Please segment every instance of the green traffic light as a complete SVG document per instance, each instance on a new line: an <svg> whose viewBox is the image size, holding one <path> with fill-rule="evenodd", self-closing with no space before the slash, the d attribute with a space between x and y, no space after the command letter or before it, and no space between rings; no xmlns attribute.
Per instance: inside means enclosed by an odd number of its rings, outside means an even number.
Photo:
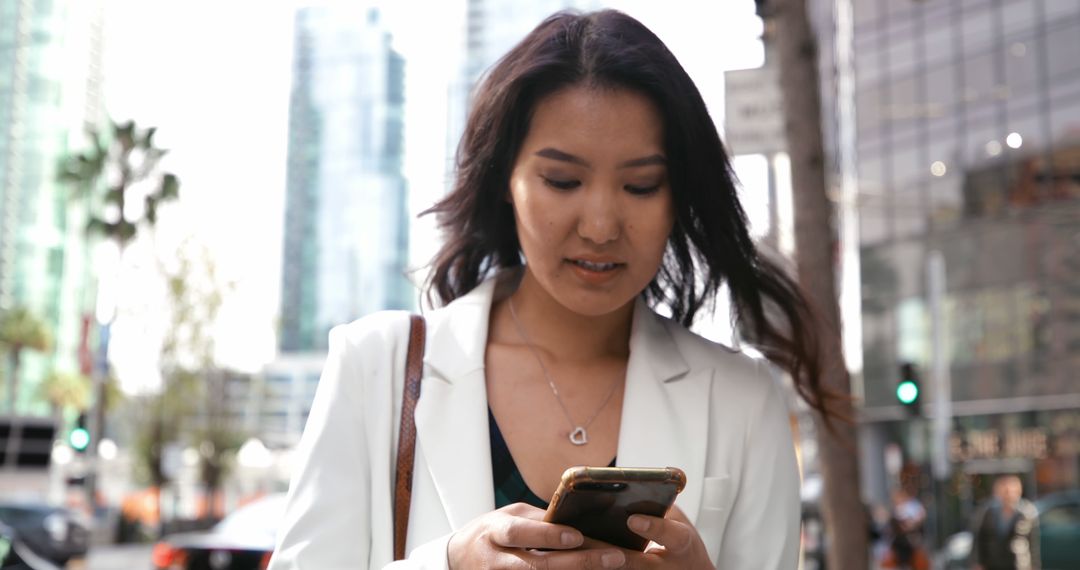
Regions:
<svg viewBox="0 0 1080 570"><path fill-rule="evenodd" d="M907 405L914 403L918 397L919 393L919 388L917 384L910 380L905 380L898 385L896 391L896 396L901 403Z"/></svg>
<svg viewBox="0 0 1080 570"><path fill-rule="evenodd" d="M90 436L88 431L84 428L75 428L69 435L69 444L77 451L84 451L88 446L90 442Z"/></svg>

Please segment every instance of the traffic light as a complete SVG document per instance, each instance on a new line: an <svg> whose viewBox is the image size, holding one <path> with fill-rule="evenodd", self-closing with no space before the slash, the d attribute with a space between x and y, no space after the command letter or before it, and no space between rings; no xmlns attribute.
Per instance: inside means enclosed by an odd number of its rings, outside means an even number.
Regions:
<svg viewBox="0 0 1080 570"><path fill-rule="evenodd" d="M915 365L909 362L903 362L900 367L900 379L896 388L896 397L899 404L912 416L917 416L921 415L921 385L919 375Z"/></svg>
<svg viewBox="0 0 1080 570"><path fill-rule="evenodd" d="M75 426L69 434L68 439L69 445L77 452L84 453L90 445L90 435L86 425L86 413L81 413L77 418Z"/></svg>

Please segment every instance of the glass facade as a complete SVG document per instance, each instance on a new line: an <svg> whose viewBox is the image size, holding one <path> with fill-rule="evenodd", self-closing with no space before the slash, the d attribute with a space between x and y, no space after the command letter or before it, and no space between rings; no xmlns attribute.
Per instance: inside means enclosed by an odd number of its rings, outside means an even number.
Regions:
<svg viewBox="0 0 1080 570"><path fill-rule="evenodd" d="M329 328L379 310L412 308L416 294L405 275L408 252L408 223L406 215L406 185L402 174L403 138L404 60L390 47L390 38L375 11L340 6L299 9L295 23L295 52L288 152L280 348L286 352L325 350Z"/></svg>
<svg viewBox="0 0 1080 570"><path fill-rule="evenodd" d="M572 9L586 11L600 8L600 2L593 0L536 0L526 3L509 0L467 0L466 60L467 83L470 89L494 63L525 37L539 23L559 10Z"/></svg>
<svg viewBox="0 0 1080 570"><path fill-rule="evenodd" d="M509 0L467 0L466 5L464 57L449 93L447 131L447 156L454 157L465 126L472 91L490 67L526 36L535 27L546 18L558 11L567 9L585 11L598 9L603 6L596 0L535 0L528 2ZM451 168L447 174L448 188L453 178L453 161L449 161Z"/></svg>
<svg viewBox="0 0 1080 570"><path fill-rule="evenodd" d="M73 372L78 370L77 354L81 336L81 319L92 288L84 236L85 213L69 205L67 192L55 181L58 162L73 148L81 149L84 124L99 124L102 119L101 90L101 43L102 4L96 0L81 2L54 0L0 0L0 310L23 305L45 322L54 341L54 349L44 354L26 350L21 374L20 402L24 413L46 412L47 407L38 397L36 383L51 371Z"/></svg>
<svg viewBox="0 0 1080 570"><path fill-rule="evenodd" d="M866 406L893 406L898 361L910 361L928 368L930 355L925 260L932 250L945 256L948 287L943 315L954 402L1077 394L1080 313L1073 310L1080 298L1080 254L1075 235L1080 223L1080 25L1080 3L1031 0L900 1L855 0L854 31Z"/></svg>
<svg viewBox="0 0 1080 570"><path fill-rule="evenodd" d="M1080 383L1080 169L1080 2L1055 0L850 0L853 18L854 89L862 311L864 425L861 434L864 494L884 503L895 486L912 483L931 510L934 543L964 528L975 508L988 496L993 479L1004 472L1021 476L1028 497L1080 487ZM933 434L935 407L931 359L935 348L941 350L949 372L951 411L946 436ZM895 397L901 363L914 363L923 373L923 417L906 417ZM938 251L945 261L946 287L938 322L943 330L944 345L932 347L928 260ZM883 458L894 445L903 451L903 469L892 473ZM945 449L945 466L934 469L933 448Z"/></svg>
<svg viewBox="0 0 1080 570"><path fill-rule="evenodd" d="M244 421L249 433L256 433L270 447L292 447L298 443L309 414L325 361L325 355L314 353L299 354L295 353L281 357L269 365L255 380L248 395Z"/></svg>

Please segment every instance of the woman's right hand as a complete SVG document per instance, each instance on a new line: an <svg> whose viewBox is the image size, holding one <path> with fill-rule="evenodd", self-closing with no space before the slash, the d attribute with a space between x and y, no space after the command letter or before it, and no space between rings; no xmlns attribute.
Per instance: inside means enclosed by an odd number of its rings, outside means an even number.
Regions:
<svg viewBox="0 0 1080 570"><path fill-rule="evenodd" d="M475 568L543 570L621 568L625 563L625 554L616 547L590 541L587 545L582 534L572 527L543 522L544 510L522 503L515 503L476 518L452 536L448 545L449 567L453 570L462 570ZM534 549L549 549L544 551Z"/></svg>

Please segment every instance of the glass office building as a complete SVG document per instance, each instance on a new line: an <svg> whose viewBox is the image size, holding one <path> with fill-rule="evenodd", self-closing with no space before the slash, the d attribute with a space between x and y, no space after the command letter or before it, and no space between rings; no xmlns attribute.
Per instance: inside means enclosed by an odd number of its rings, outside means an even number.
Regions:
<svg viewBox="0 0 1080 570"><path fill-rule="evenodd" d="M857 176L862 291L864 432L864 468L869 496L887 496L883 449L899 444L907 462L921 467L922 478L929 477L928 421L906 419L895 395L901 363L912 363L922 372L924 409L932 416L931 332L926 259L937 251L945 258L946 293L937 320L944 332L943 350L951 381L948 498L955 528L988 491L989 480L998 473L1018 473L1032 496L1080 486L1080 1L1062 0L851 0Z"/></svg>
<svg viewBox="0 0 1080 570"><path fill-rule="evenodd" d="M102 97L102 28L104 7L101 1L0 0L0 311L22 305L44 322L54 340L52 349L43 354L25 349L21 370L20 411L24 413L45 413L49 408L38 396L37 383L51 372L78 372L78 349L83 340L83 312L93 307L93 288L84 229L87 211L71 205L66 189L56 181L57 164L70 151L80 151L87 145L83 131L86 125L100 126L105 119Z"/></svg>
<svg viewBox="0 0 1080 570"><path fill-rule="evenodd" d="M325 350L329 328L382 309L402 309L414 307L417 292L405 276L408 253L408 223L406 213L406 185L402 173L403 139L404 61L391 47L391 39L376 10L342 5L303 8L296 14L293 80L290 108L281 313L280 348L286 352Z"/></svg>
<svg viewBox="0 0 1080 570"><path fill-rule="evenodd" d="M448 92L447 155L452 158L456 156L457 147L465 127L472 92L486 72L503 56L544 19L561 10L572 10L585 11L601 8L598 0L535 0L528 2L509 0L466 0L465 7L464 51L457 72ZM449 163L451 170L447 176L448 184L452 179L453 159Z"/></svg>

